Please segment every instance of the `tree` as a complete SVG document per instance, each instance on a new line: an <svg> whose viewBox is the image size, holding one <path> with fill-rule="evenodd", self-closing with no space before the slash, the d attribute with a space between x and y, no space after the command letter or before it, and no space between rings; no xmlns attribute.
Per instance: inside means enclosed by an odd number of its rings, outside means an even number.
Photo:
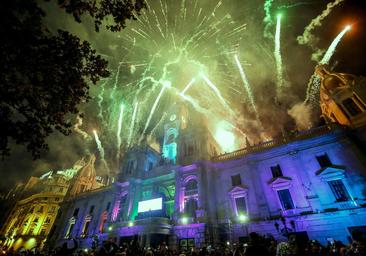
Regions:
<svg viewBox="0 0 366 256"><path fill-rule="evenodd" d="M66 31L59 30L53 34L49 32L42 22L45 13L35 0L5 0L0 3L0 29L1 35L0 46L0 153L3 157L10 154L9 144L12 139L18 144L26 146L27 150L31 152L34 158L39 158L42 151L49 149L45 139L56 130L66 135L71 133L72 124L71 119L72 115L79 114L78 105L89 100L89 84L95 84L102 78L108 77L107 62L93 50L88 42L84 41ZM58 6L73 16L76 22L81 22L80 16L84 14L93 17L95 24L95 28L98 32L103 20L113 17L113 22L106 25L106 28L112 31L119 31L124 28L126 20L135 18L145 6L144 0L102 0L97 2L93 0L58 0Z"/></svg>

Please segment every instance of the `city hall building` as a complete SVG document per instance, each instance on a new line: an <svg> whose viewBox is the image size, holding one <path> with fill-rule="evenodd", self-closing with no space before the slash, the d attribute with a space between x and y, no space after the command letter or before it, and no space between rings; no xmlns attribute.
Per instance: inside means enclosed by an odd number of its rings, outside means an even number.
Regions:
<svg viewBox="0 0 366 256"><path fill-rule="evenodd" d="M354 229L366 232L366 161L365 153L366 137L366 84L364 80L347 74L331 73L320 66L317 71L321 78L320 99L322 113L327 125L308 130L289 133L270 141L253 145L247 144L245 148L230 153L218 154L219 147L203 122L184 104L174 105L164 126L160 148L151 147L146 141L134 146L126 152L115 179L99 178L94 167L95 156L91 155L80 164L67 182L60 201L53 212L54 219L44 229L41 222L37 225L39 233L29 233L29 229L22 229L22 220L27 221L27 209L23 207L23 216L16 211L8 219L2 233L9 243L16 240L21 230L24 239L43 237L38 243L44 246L55 247L75 239L81 248L91 248L99 246L103 240L112 240L119 244L136 243L143 247L156 246L164 241L172 248L184 248L220 245L246 241L250 232L255 232L282 240L292 234L296 234L326 243L328 239L340 240L347 244ZM32 216L43 221L38 215L42 214L36 204ZM28 202L23 200L17 207L21 207Z"/></svg>
<svg viewBox="0 0 366 256"><path fill-rule="evenodd" d="M171 247L180 248L199 247L245 241L251 231L283 240L290 234L296 234L325 243L329 239L340 240L345 243L349 242L352 231L357 229L366 233L366 160L365 156L366 82L349 74L331 73L321 66L317 71L322 80L320 93L322 114L328 124L314 129L284 135L280 138L256 145L249 144L244 148L234 152L218 155L219 147L204 125L192 122L193 114L185 105L176 105L171 112L169 120L165 123L161 153L145 143L132 147L125 155L115 183L92 191L79 189L64 200L50 244L60 244L75 237L82 248L94 247L103 240L111 239L119 244L134 242L144 247L155 246L164 241Z"/></svg>

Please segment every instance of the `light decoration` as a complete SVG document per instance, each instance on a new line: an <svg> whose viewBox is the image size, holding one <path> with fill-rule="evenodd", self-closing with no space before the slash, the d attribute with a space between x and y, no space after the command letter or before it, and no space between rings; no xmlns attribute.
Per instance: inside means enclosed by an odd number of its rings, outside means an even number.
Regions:
<svg viewBox="0 0 366 256"><path fill-rule="evenodd" d="M247 222L248 220L248 216L244 214L239 214L238 219L241 223Z"/></svg>
<svg viewBox="0 0 366 256"><path fill-rule="evenodd" d="M188 224L189 220L187 217L182 217L181 219L181 223L184 225Z"/></svg>

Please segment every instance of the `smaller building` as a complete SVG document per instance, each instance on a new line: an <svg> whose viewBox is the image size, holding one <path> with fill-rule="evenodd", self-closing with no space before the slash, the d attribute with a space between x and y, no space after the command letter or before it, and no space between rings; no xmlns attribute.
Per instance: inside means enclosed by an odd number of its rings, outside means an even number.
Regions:
<svg viewBox="0 0 366 256"><path fill-rule="evenodd" d="M74 170L69 170L65 171L60 171L55 173L51 171L39 177L31 177L23 193L22 199L18 201L8 217L2 231L6 239L5 240L4 245L8 247L12 247L16 250L22 247L30 249L38 245L42 246L45 241L47 236L50 232L59 208L59 203L63 200L68 188L68 182L70 178L67 174L67 172L74 173Z"/></svg>

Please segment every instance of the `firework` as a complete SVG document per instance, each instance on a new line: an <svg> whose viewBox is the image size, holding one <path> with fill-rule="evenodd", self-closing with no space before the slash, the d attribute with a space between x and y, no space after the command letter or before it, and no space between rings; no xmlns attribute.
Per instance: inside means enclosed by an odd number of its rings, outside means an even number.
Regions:
<svg viewBox="0 0 366 256"><path fill-rule="evenodd" d="M237 55L234 56L235 60L235 61L239 70L240 75L245 89L247 93L250 103L258 121L259 121L259 116L256 104L255 103L255 102L251 87L247 78L244 72L244 70Z"/></svg>
<svg viewBox="0 0 366 256"><path fill-rule="evenodd" d="M135 102L133 113L131 121L129 133L127 143L128 148L130 146L133 133L134 129L135 123L138 107L138 102Z"/></svg>
<svg viewBox="0 0 366 256"><path fill-rule="evenodd" d="M105 152L101 142L98 135L96 130L93 130L93 132L96 144L100 154L100 157L103 161L105 158Z"/></svg>
<svg viewBox="0 0 366 256"><path fill-rule="evenodd" d="M277 90L278 94L280 93L283 88L284 84L283 77L283 68L282 59L280 51L280 40L281 20L281 14L278 14L277 17L277 21L275 37L275 47L274 54L276 63L277 81Z"/></svg>
<svg viewBox="0 0 366 256"><path fill-rule="evenodd" d="M317 102L320 86L321 81L318 75L314 73L311 77L308 83L307 92L306 98L304 102L307 104L309 103L316 104ZM320 64L325 65L323 64L328 64L336 49L336 48L345 34L352 28L348 25L339 33L328 48L326 52L323 57L319 63Z"/></svg>
<svg viewBox="0 0 366 256"><path fill-rule="evenodd" d="M118 127L116 136L117 138L117 158L119 158L121 145L122 143L121 130L122 132L122 124L123 120L124 106L122 103L120 106L120 112L118 120Z"/></svg>

